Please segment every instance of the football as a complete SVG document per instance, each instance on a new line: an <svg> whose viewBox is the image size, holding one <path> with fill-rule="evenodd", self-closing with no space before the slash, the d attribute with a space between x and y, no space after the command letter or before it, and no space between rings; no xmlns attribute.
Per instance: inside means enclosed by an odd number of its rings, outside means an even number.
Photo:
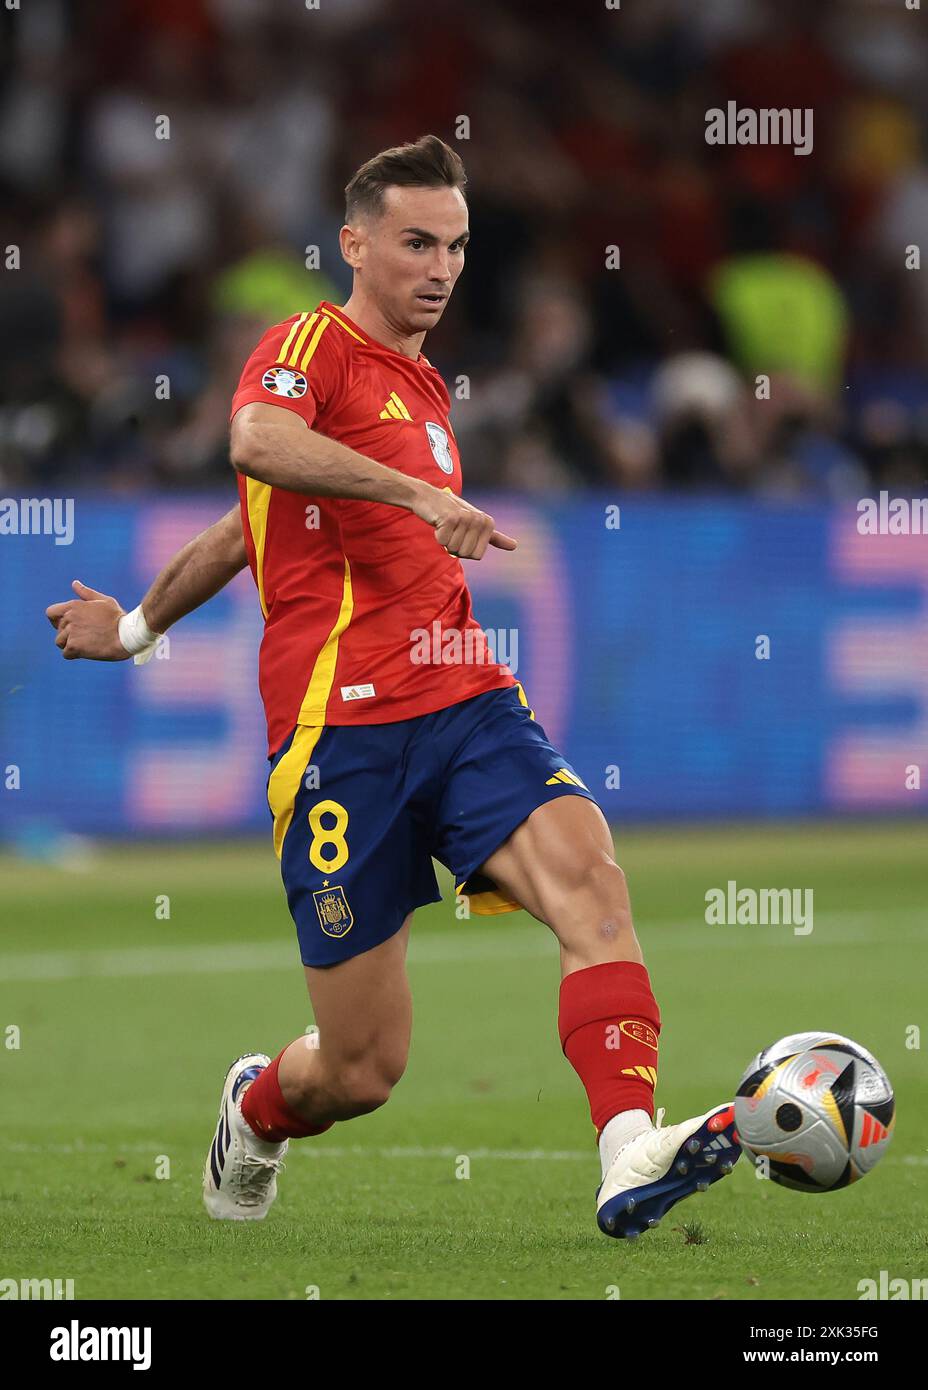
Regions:
<svg viewBox="0 0 928 1390"><path fill-rule="evenodd" d="M738 1087L735 1100L736 1129L743 1149L756 1161L766 1160L771 1180L802 1192L825 1192L842 1188L866 1175L886 1152L893 1131L895 1104L890 1080L874 1056L856 1042L834 1033L812 1032L789 1035L761 1051L748 1066Z"/></svg>

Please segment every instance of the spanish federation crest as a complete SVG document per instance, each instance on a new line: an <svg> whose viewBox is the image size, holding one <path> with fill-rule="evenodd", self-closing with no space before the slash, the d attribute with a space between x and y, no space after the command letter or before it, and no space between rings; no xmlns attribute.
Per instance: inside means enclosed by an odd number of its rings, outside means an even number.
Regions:
<svg viewBox="0 0 928 1390"><path fill-rule="evenodd" d="M346 900L344 891L340 886L312 892L320 925L323 932L333 938L344 937L354 924L354 919Z"/></svg>
<svg viewBox="0 0 928 1390"><path fill-rule="evenodd" d="M426 422L425 427L433 455L438 466L444 473L449 474L453 473L454 464L450 449L447 432L440 426L432 422Z"/></svg>

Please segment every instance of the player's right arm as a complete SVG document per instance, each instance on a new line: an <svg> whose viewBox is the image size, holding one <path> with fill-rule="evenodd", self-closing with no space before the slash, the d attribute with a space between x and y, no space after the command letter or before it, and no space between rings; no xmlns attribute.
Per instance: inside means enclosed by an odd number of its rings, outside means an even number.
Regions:
<svg viewBox="0 0 928 1390"><path fill-rule="evenodd" d="M411 511L434 528L436 539L448 552L461 558L480 559L489 544L508 551L516 548L517 541L495 529L493 518L450 492L383 465L310 428L296 412L258 401L242 405L232 419L230 456L233 467L241 474L278 488L309 495L350 498L384 503Z"/></svg>
<svg viewBox="0 0 928 1390"><path fill-rule="evenodd" d="M245 567L247 560L243 536L240 510L237 505L218 521L188 543L170 559L156 577L142 601L141 608L145 623L155 634L163 633L174 623L212 598ZM77 597L48 607L45 614L57 631L56 644L66 659L126 660L131 654L122 643L118 632L119 621L125 612L118 601L75 580L72 585Z"/></svg>

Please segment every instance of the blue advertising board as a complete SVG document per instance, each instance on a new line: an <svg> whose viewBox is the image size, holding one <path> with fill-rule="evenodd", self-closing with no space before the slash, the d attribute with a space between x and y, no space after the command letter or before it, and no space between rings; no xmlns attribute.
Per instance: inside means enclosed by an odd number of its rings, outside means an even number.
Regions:
<svg viewBox="0 0 928 1390"><path fill-rule="evenodd" d="M860 534L854 508L795 508L718 500L607 500L588 495L584 499L541 503L510 497L476 497L521 544L466 566L477 616L500 657L510 658L537 716L613 821L921 812L928 765L928 537ZM3 640L0 661L0 833L6 841L55 829L90 834L226 833L267 829L265 732L255 676L262 620L249 572L171 632L169 648L145 666L62 661L43 611L47 604L68 596L75 577L134 606L165 559L230 506L229 496L125 500L77 495L70 544L48 534L0 535Z"/></svg>

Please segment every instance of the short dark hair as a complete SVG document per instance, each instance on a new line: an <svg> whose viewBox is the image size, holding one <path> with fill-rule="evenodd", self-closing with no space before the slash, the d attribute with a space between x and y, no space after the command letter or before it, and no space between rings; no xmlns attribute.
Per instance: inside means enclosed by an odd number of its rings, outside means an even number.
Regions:
<svg viewBox="0 0 928 1390"><path fill-rule="evenodd" d="M389 186L456 187L463 193L467 182L463 162L458 154L436 135L427 134L412 142L386 149L370 159L357 170L345 189L347 223L359 215L379 216L384 210L383 194Z"/></svg>

